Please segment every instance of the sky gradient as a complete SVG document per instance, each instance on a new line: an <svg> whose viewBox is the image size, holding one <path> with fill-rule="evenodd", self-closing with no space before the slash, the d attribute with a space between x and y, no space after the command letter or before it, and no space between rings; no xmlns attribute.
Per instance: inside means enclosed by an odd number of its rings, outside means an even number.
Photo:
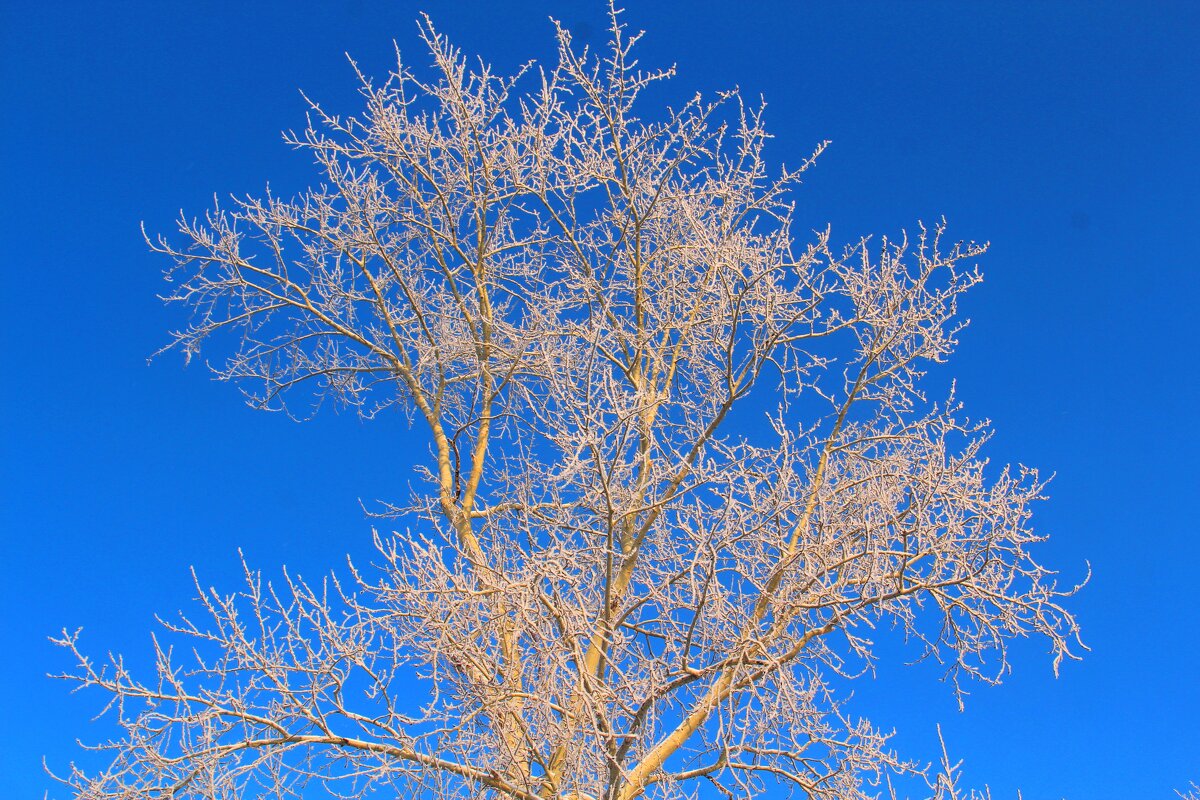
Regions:
<svg viewBox="0 0 1200 800"><path fill-rule="evenodd" d="M993 243L981 265L987 280L964 303L972 323L949 371L970 414L994 419L993 462L1023 462L1057 474L1036 523L1052 537L1040 556L1072 582L1092 567L1093 580L1073 603L1092 653L1054 679L1041 643L1018 644L1013 675L1001 688L978 687L962 715L934 671L887 665L857 692L855 709L899 733L895 744L908 755L932 758L938 721L973 785L990 784L997 797L1165 798L1200 777L1200 624L1197 613L1198 392L1196 221L1200 215L1199 6L1189 3L756 3L630 2L626 21L647 32L640 58L649 67L678 64L679 77L653 94L662 104L732 86L767 100L772 160L796 165L821 139L833 140L797 195L799 229L831 226L836 242L947 217L953 237ZM377 2L0 3L0 156L7 189L0 198L3 444L0 581L1 720L0 796L38 798L49 785L40 760L62 769L76 754L74 738L95 738L101 699L44 677L70 664L46 639L65 626L85 628L84 645L99 655L111 648L145 661L154 617L188 605L192 565L207 585L234 588L240 547L255 566L318 575L370 550L370 527L358 502L402 496L422 446L399 417L364 423L344 412L301 424L246 408L235 391L174 354L146 363L184 317L159 303L161 260L147 251L137 226L169 234L180 209L202 215L215 195L299 191L314 177L307 157L281 144L280 131L305 125L299 89L337 111L356 111L355 80L344 52L379 77L392 65L393 38L411 61L424 63L413 20L423 9L455 42L504 70L551 54L553 14L581 40L604 43L605 7L597 3Z"/></svg>

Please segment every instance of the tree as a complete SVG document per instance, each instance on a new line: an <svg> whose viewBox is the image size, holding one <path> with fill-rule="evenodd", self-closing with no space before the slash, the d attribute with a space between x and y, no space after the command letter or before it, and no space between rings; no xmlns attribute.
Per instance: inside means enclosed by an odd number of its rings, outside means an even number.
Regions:
<svg viewBox="0 0 1200 800"><path fill-rule="evenodd" d="M799 243L789 197L812 160L774 174L766 165L762 111L730 91L643 121L638 96L671 73L640 71L631 55L635 42L613 11L610 44L601 55L577 48L559 27L556 65L503 77L469 62L426 21L421 30L435 69L423 79L401 62L380 86L360 72L366 112L343 119L312 103L310 127L285 139L315 157L323 183L293 199L247 197L180 224L181 244L161 237L151 247L171 259L172 301L193 313L169 345L189 357L225 343L216 375L241 386L257 407L294 411L330 400L370 416L399 409L429 441L424 490L382 511L412 524L415 532L376 537L380 564L314 585L287 575L275 586L247 567L242 590L226 596L197 585L202 614L165 622L153 678L135 678L120 659L96 666L68 633L60 640L78 659L72 679L110 694L124 734L107 745L112 765L95 776L74 768L64 779L82 798L300 796L308 785L353 798L392 788L406 796L597 800L681 796L707 781L730 797L750 796L777 781L819 798L867 798L894 775L927 773L888 750L886 735L845 708L845 681L870 670L878 654L870 630L896 625L922 656L939 660L956 691L964 680L1000 681L1013 637L1044 636L1056 666L1082 646L1053 575L1034 559L1030 512L1044 485L1033 469L990 469L981 455L989 427L966 419L954 397L929 401L921 379L955 347L958 297L981 279L971 264L985 246L947 241L944 222L907 236L834 248L828 228ZM946 758L942 777L926 776L938 795L954 797L957 769Z"/></svg>

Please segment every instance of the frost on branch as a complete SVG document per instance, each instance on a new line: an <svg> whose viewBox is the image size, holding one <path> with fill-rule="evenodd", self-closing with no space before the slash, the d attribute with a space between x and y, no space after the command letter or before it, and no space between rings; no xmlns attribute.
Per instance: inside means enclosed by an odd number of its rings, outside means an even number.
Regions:
<svg viewBox="0 0 1200 800"><path fill-rule="evenodd" d="M96 774L73 770L62 778L81 798L307 796L320 787L337 796L366 797L377 789L412 797L624 800L691 796L703 784L740 798L780 783L828 800L879 796L896 780L925 776L937 797L952 797L958 768L945 761L946 780L891 753L884 734L845 701L845 682L869 670L879 654L866 632L881 624L901 630L919 655L940 661L955 691L971 680L1000 681L1011 640L1032 635L1046 642L1056 666L1082 646L1054 575L1035 560L1030 514L1045 485L1032 469L990 469L981 451L990 433L949 398L926 397L924 371L951 356L960 327L957 298L981 279L971 263L985 248L947 240L943 222L900 237L833 247L828 230L795 232L790 198L811 158L794 169L768 170L762 114L731 91L642 120L638 94L669 73L643 72L632 59L633 42L614 12L610 46L600 54L578 49L560 28L556 63L507 78L470 63L426 22L431 74L400 64L383 84L361 75L365 112L341 119L312 104L310 126L287 140L317 161L319 186L291 200L272 196L235 200L152 245L172 260L170 301L192 313L167 348L204 356L259 407L306 413L327 399L370 416L398 405L429 444L425 489L384 509L414 532L377 537L378 563L314 585L289 576L272 585L247 568L244 588L231 596L198 587L199 612L162 623L155 676L135 677L118 657L100 667L63 635L78 664L70 679L107 692L123 733L106 746L112 765Z"/></svg>

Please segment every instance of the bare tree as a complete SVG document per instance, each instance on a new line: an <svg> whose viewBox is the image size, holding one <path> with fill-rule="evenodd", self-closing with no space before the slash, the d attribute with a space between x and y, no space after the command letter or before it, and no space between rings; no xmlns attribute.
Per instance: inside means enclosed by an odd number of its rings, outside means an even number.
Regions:
<svg viewBox="0 0 1200 800"><path fill-rule="evenodd" d="M1082 646L1053 575L1034 560L1030 510L1044 486L1033 469L989 469L980 453L989 428L965 418L953 397L926 399L922 373L954 349L959 295L981 279L971 264L985 246L947 240L943 223L906 236L833 247L828 229L796 236L789 196L811 161L775 173L765 164L762 113L734 92L692 100L652 121L639 117L639 94L671 73L640 71L617 11L606 50L589 53L558 28L557 64L504 78L466 59L426 22L421 29L435 68L424 78L401 62L382 85L359 73L367 110L347 119L312 104L310 127L286 140L315 157L323 183L293 199L247 198L180 224L181 242L159 238L152 247L172 259L170 300L193 312L170 346L192 357L214 339L228 347L215 369L264 409L309 410L327 398L371 416L396 406L429 441L426 490L386 508L413 532L377 537L378 564L316 585L288 576L272 585L247 568L243 589L227 596L197 585L200 611L163 624L155 676L136 678L119 658L97 665L63 634L79 665L69 678L111 695L123 735L106 745L112 765L95 776L74 768L62 778L81 798L307 796L317 788L356 799L381 789L412 797L622 800L687 796L707 781L732 799L785 783L816 799L875 797L898 774L927 774L889 751L887 735L845 708L845 683L875 664L874 627L897 626L923 656L941 661L954 688L964 680L1000 681L1013 637L1044 636L1056 666ZM927 778L940 796L956 796L957 764Z"/></svg>

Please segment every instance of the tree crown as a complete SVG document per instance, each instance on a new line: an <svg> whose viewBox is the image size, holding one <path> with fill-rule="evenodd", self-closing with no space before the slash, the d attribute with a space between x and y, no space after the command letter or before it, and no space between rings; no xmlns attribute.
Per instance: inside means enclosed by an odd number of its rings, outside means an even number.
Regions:
<svg viewBox="0 0 1200 800"><path fill-rule="evenodd" d="M638 95L671 73L639 70L634 43L614 10L607 50L578 49L560 26L556 63L505 77L470 62L426 21L421 31L434 65L428 77L400 63L381 85L359 72L366 110L357 117L336 117L312 102L310 127L286 140L315 157L322 183L296 197L239 198L152 245L172 260L170 301L193 313L169 346L192 357L218 338L229 349L213 368L263 408L292 409L329 398L369 416L399 406L428 441L427 488L385 510L414 524L416 533L377 537L381 563L342 582L266 584L248 569L244 589L230 596L199 590L206 619L164 623L196 656L187 666L162 645L157 679L136 680L118 660L101 669L81 654L75 679L114 694L124 729L108 771L66 776L81 797L238 796L255 788L296 796L315 781L345 796L401 785L416 796L611 799L682 796L703 780L736 797L779 781L821 798L869 797L887 774L925 772L887 749L887 736L845 709L839 683L874 664L873 627L895 625L952 679L1000 680L1011 638L1044 636L1057 664L1081 645L1053 575L1033 558L1030 510L1044 486L1033 469L985 470L986 424L967 420L953 397L930 402L921 378L956 346L958 297L981 279L971 263L985 246L947 240L944 221L903 237L833 247L828 228L798 238L789 194L825 144L794 169L769 169L762 112L733 92L693 98L660 118L642 119Z"/></svg>

